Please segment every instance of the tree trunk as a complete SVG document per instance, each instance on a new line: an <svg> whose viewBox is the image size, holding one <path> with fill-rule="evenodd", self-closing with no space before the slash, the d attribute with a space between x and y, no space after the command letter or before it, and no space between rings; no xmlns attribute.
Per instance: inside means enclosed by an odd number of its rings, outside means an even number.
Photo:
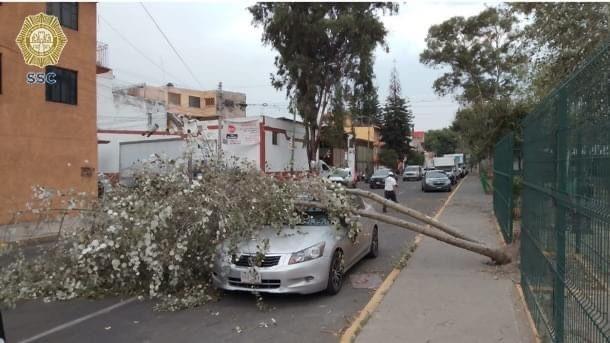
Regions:
<svg viewBox="0 0 610 343"><path fill-rule="evenodd" d="M493 262L499 265L510 263L511 259L505 251L488 247L482 244L467 241L457 238L445 235L433 230L429 230L425 227L390 216L371 211L357 210L354 212L360 216L373 219L407 229L435 239L453 246L467 250L491 258Z"/></svg>
<svg viewBox="0 0 610 343"><path fill-rule="evenodd" d="M353 213L358 215L407 229L435 239L453 246L460 248L491 258L493 262L499 265L507 264L511 262L511 258L505 251L488 247L484 244L467 241L462 239L446 235L418 224L411 223L404 220L372 211L358 210L354 210ZM325 208L320 202L303 201L298 201L294 204L303 206L312 207Z"/></svg>
<svg viewBox="0 0 610 343"><path fill-rule="evenodd" d="M346 192L368 198L396 211L403 213L425 223L435 227L451 236L475 243L481 243L474 239L466 236L459 232L458 230L436 220L420 212L386 199L372 192L356 189L347 189Z"/></svg>

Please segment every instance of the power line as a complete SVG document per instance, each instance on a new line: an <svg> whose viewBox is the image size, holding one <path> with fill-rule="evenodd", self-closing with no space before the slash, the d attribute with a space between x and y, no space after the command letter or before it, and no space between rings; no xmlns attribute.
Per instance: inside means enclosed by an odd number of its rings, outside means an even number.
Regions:
<svg viewBox="0 0 610 343"><path fill-rule="evenodd" d="M185 67L189 72L193 78L197 83L202 90L204 88L195 75L191 69L182 57L177 50L163 31L160 27L157 22L152 15L145 6L144 3L140 2L140 4L150 18L153 22L168 44L181 61Z"/></svg>
<svg viewBox="0 0 610 343"><path fill-rule="evenodd" d="M173 78L178 79L176 80L180 79L171 74L166 72L160 65L155 62L147 55L138 48L128 39L118 30L111 25L107 19L100 15L100 17L105 24L111 29L122 39L129 45L137 52L153 65L160 69L161 71L166 73Z"/></svg>

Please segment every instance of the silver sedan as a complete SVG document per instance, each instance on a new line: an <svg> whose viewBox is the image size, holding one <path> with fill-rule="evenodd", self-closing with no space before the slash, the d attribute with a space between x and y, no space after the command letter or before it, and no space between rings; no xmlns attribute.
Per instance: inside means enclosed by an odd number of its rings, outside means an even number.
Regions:
<svg viewBox="0 0 610 343"><path fill-rule="evenodd" d="M376 257L379 251L378 234L378 226L371 223L363 226L355 242L349 239L346 228L337 229L328 220L326 214L320 211L308 211L309 218L303 224L293 228L286 227L278 234L277 230L269 228L261 230L259 236L250 241L239 244L238 249L239 253L232 255L223 250L216 260L213 280L216 287L227 290L264 292L269 293L292 293L307 294L325 291L330 294L337 294L342 286L345 272L366 256ZM264 257L256 262L257 244L264 238L269 239L269 247ZM371 205L365 205L358 199L359 207L369 209Z"/></svg>

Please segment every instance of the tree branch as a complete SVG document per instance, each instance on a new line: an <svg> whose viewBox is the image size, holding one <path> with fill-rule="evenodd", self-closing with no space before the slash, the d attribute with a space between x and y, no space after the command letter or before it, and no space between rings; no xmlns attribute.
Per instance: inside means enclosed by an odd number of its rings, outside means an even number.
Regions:
<svg viewBox="0 0 610 343"><path fill-rule="evenodd" d="M480 242L461 233L457 230L426 215L420 212L388 200L374 193L358 189L346 189L347 193L358 195L370 199L388 207L412 217L420 221L435 227L451 236L475 243L480 243Z"/></svg>

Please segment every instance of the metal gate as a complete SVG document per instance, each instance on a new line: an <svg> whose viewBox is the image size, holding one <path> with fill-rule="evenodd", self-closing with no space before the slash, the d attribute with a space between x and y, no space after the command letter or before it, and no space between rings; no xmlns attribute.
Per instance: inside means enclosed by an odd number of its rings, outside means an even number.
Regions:
<svg viewBox="0 0 610 343"><path fill-rule="evenodd" d="M493 184L493 202L494 212L504 238L507 243L512 242L513 236L513 160L514 142L513 133L509 133L499 140L495 147L494 152L493 169L494 173Z"/></svg>
<svg viewBox="0 0 610 343"><path fill-rule="evenodd" d="M521 268L521 281L528 306L543 340L549 342L582 342L605 343L610 341L610 166L610 125L609 52L607 44L559 88L542 102L523 122L523 170Z"/></svg>

